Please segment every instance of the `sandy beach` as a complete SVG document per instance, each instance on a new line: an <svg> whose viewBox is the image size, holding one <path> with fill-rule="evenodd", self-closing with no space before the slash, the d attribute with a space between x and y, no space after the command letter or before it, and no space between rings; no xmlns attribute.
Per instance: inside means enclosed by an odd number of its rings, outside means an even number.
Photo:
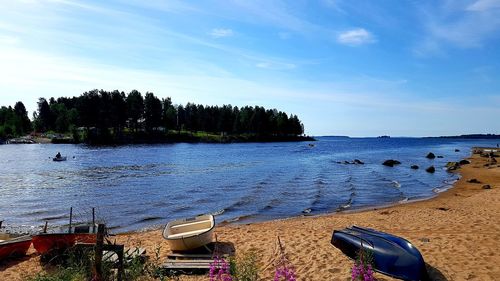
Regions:
<svg viewBox="0 0 500 281"><path fill-rule="evenodd" d="M500 165L484 166L489 160L475 155L471 159L472 163L461 167L457 171L462 177L451 189L429 200L351 213L339 213L317 216L293 218L245 225L229 225L216 227L216 234L219 241L233 246L237 255L254 250L259 256L262 280L272 280L278 235L284 243L289 257L296 268L299 280L350 280L350 270L353 262L329 243L333 230L355 225L370 227L404 237L413 243L421 252L428 266L432 280L500 280L500 215ZM30 249L30 256L0 265L0 280L21 280L42 270L38 256ZM155 248L161 245L161 254L164 258L169 251L167 243L163 240L160 230L118 235L117 240L129 246L139 245L146 248L150 256L154 254ZM207 276L181 276L179 280L208 280ZM378 280L393 280L377 273ZM471 178L477 179L481 183L468 183ZM483 188L484 185L490 185L490 189Z"/></svg>

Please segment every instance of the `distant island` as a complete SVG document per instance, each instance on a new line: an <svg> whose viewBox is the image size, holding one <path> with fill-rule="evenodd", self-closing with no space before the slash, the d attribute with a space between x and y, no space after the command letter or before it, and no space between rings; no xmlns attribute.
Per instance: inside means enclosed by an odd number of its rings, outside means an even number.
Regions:
<svg viewBox="0 0 500 281"><path fill-rule="evenodd" d="M229 143L235 142L311 141L315 139L304 135L304 127L298 116L274 109L269 109L259 106L246 106L239 108L231 105L215 106L207 106L191 103L185 105L174 105L170 98L160 99L148 91L144 97L139 91L134 90L127 94L119 91L92 90L84 93L77 97L65 97L45 99L39 98L37 111L33 113L32 122L29 117L23 102L17 102L13 108L4 106L0 107L0 143L10 139L14 141L29 143L31 139L49 139L53 143L121 144L140 143L199 142ZM30 134L28 138L13 139Z"/></svg>
<svg viewBox="0 0 500 281"><path fill-rule="evenodd" d="M500 139L500 135L496 134L464 134L466 135L450 136L441 136L438 138L452 138L469 139Z"/></svg>

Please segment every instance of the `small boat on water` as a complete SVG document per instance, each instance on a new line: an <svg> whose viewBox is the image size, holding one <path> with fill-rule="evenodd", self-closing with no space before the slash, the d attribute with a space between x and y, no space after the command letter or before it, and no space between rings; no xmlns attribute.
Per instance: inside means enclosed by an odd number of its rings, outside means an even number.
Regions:
<svg viewBox="0 0 500 281"><path fill-rule="evenodd" d="M66 161L67 159L67 157L66 156L62 156L60 157L56 157L52 158L52 160L57 162L62 161Z"/></svg>
<svg viewBox="0 0 500 281"><path fill-rule="evenodd" d="M19 234L4 232L0 232L0 261L11 257L24 256L28 250L31 245L32 241L31 236L23 234ZM0 220L0 228L2 223Z"/></svg>
<svg viewBox="0 0 500 281"><path fill-rule="evenodd" d="M420 253L410 242L403 238L386 233L367 228L354 226L339 230L335 230L332 236L331 243L349 257L355 260L361 247L372 254L374 270L386 275L400 279L407 280L418 281L429 280L424 259Z"/></svg>
<svg viewBox="0 0 500 281"><path fill-rule="evenodd" d="M214 215L201 215L193 218L187 218L173 221L168 223L163 230L163 236L168 242L172 251L186 251L204 246L214 241L213 232L215 225Z"/></svg>

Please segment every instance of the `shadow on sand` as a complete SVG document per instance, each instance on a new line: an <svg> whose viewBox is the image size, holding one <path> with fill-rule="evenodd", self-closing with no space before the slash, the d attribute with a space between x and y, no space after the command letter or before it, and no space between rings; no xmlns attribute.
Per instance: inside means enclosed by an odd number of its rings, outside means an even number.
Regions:
<svg viewBox="0 0 500 281"><path fill-rule="evenodd" d="M3 261L0 261L0 272L1 272L9 268L17 265L23 262L27 261L36 256L38 255L34 253L33 254L17 257L13 257Z"/></svg>
<svg viewBox="0 0 500 281"><path fill-rule="evenodd" d="M438 269L427 263L426 264L427 272L428 272L430 280L435 281L448 281L447 277Z"/></svg>

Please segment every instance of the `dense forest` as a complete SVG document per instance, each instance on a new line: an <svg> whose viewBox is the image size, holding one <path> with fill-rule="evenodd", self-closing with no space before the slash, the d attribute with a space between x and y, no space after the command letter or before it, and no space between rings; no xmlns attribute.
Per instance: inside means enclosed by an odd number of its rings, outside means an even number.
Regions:
<svg viewBox="0 0 500 281"><path fill-rule="evenodd" d="M275 109L268 109L258 106L245 106L240 108L229 105L217 106L207 106L190 103L183 105L174 105L170 98L160 99L152 93L147 92L144 96L138 91L134 90L127 94L117 91L91 90L77 97L65 97L45 99L39 98L37 111L33 115L32 125L27 117L25 107L19 101L14 109L2 107L2 112L0 116L0 125L3 130L3 136L10 136L21 135L29 132L31 127L36 133L50 132L71 134L75 142L82 141L93 143L116 143L170 141L244 141L299 140L304 132L302 123L296 115L289 115Z"/></svg>
<svg viewBox="0 0 500 281"><path fill-rule="evenodd" d="M13 109L11 106L7 107L3 106L0 109L0 139L12 136L17 136L24 135L32 131L31 123L24 105L22 102L17 102Z"/></svg>

